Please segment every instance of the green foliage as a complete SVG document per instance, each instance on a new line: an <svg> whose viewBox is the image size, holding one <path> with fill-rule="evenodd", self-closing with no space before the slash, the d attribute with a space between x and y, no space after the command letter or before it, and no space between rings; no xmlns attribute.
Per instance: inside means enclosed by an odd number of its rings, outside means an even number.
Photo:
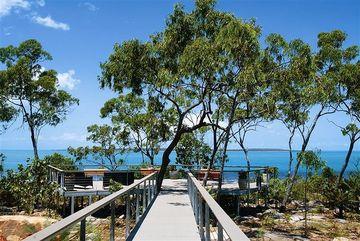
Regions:
<svg viewBox="0 0 360 241"><path fill-rule="evenodd" d="M150 96L146 98L138 96L132 93L127 93L129 94L120 95L116 98L111 99L106 102L101 110L101 117L111 117L112 124L117 127L122 127L118 130L124 133L123 138L127 140L128 148L141 153L143 158L143 162L150 161L153 165L154 158L159 152L161 143L169 139L171 133L169 128L169 124L172 120L172 113L164 110L163 103L156 97Z"/></svg>
<svg viewBox="0 0 360 241"><path fill-rule="evenodd" d="M126 147L128 143L128 137L129 133L122 131L121 127L114 127L107 125L92 125L87 128L88 132L90 133L87 139L95 144L94 146L90 147L88 146L75 148L69 147L68 152L75 157L77 162L81 162L89 156L93 158L95 163L101 166L106 167L111 170L115 170L116 168L124 163L124 159L120 156L127 151Z"/></svg>
<svg viewBox="0 0 360 241"><path fill-rule="evenodd" d="M166 130L173 131L163 156L164 167L171 162L169 156L185 134L191 133L204 127L217 125L206 120L220 119L230 124L227 129L228 134L233 123L242 119L267 118L275 111L273 96L268 94L269 84L263 72L262 53L259 40L260 36L260 28L254 20L244 21L229 13L215 10L215 1L199 0L191 12L186 12L181 4L175 6L172 14L167 18L165 29L157 34L150 37L149 41L130 40L114 45L114 51L105 62L101 64L102 74L98 77L102 88L108 87L119 94L119 98L123 98L131 93L144 101L134 101L138 103L145 102L150 97L161 103L162 113L169 113L169 121L165 121ZM124 122L127 116L121 116L120 124ZM150 123L157 119L146 116ZM160 180L165 173L164 168L160 172ZM158 128L162 133L164 128ZM113 105L114 101L108 105Z"/></svg>
<svg viewBox="0 0 360 241"><path fill-rule="evenodd" d="M275 201L276 206L280 203L283 198L284 198L286 190L286 180L284 180L277 178L271 178L269 182L269 188L268 195L269 199Z"/></svg>
<svg viewBox="0 0 360 241"><path fill-rule="evenodd" d="M22 210L31 213L36 208L54 208L54 196L56 185L48 183L48 165L64 164L69 165L75 165L70 159L59 154L56 153L41 160L39 159L27 160L27 166L25 167L20 164L17 171L13 170L8 170L6 176L0 180L0 203L11 206L16 206Z"/></svg>
<svg viewBox="0 0 360 241"><path fill-rule="evenodd" d="M0 153L0 179L3 174L4 170L3 162L4 163L6 157L5 156L3 153Z"/></svg>
<svg viewBox="0 0 360 241"><path fill-rule="evenodd" d="M69 111L71 106L78 103L78 99L74 98L67 92L58 88L58 82L56 70L45 70L41 65L42 62L52 60L51 55L43 49L41 45L38 41L33 39L22 42L18 47L11 46L0 48L0 62L7 67L0 71L0 111L0 122L7 122L21 115L22 122L27 124L30 130L33 144L35 157L38 158L37 147L37 138L42 127L46 125L55 126L64 120Z"/></svg>
<svg viewBox="0 0 360 241"><path fill-rule="evenodd" d="M176 153L176 163L184 165L194 165L199 166L205 168L208 164L210 159L211 151L211 147L204 143L203 139L200 136L200 140L196 135L196 133L188 133L183 135L180 141L175 149Z"/></svg>
<svg viewBox="0 0 360 241"><path fill-rule="evenodd" d="M110 181L109 191L112 193L116 192L122 189L123 187L124 186L120 183L115 181L114 182L111 178Z"/></svg>
<svg viewBox="0 0 360 241"><path fill-rule="evenodd" d="M77 170L77 166L75 164L74 160L73 160L70 158L65 156L58 153L54 153L54 154L46 156L43 158L44 163L48 163L48 164L63 170Z"/></svg>
<svg viewBox="0 0 360 241"><path fill-rule="evenodd" d="M314 173L311 172L317 172L326 166L326 162L320 158L320 151L304 151L299 153L298 152L297 157L298 161L301 162L302 165L306 167L307 171L309 171L309 173L305 173L310 176Z"/></svg>

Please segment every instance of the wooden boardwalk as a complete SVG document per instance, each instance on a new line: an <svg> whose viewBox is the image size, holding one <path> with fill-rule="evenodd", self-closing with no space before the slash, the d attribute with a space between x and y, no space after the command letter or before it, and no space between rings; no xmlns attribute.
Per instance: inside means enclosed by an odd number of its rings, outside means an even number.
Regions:
<svg viewBox="0 0 360 241"><path fill-rule="evenodd" d="M154 202L142 223L131 240L140 241L170 241L174 240L193 241L200 241L200 236L195 219L187 190L187 183L185 179L181 180L175 180L165 179L163 183L163 189Z"/></svg>

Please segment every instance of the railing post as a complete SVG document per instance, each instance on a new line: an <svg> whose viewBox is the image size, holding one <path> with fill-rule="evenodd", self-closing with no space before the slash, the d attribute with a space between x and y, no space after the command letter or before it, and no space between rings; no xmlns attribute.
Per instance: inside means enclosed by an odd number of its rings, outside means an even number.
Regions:
<svg viewBox="0 0 360 241"><path fill-rule="evenodd" d="M199 228L201 240L204 240L204 220L202 200L201 196L198 197L199 202L198 200L199 216Z"/></svg>
<svg viewBox="0 0 360 241"><path fill-rule="evenodd" d="M151 198L151 192L150 194L151 188L151 184L149 179L148 179L147 194L147 205L145 206L149 206Z"/></svg>
<svg viewBox="0 0 360 241"><path fill-rule="evenodd" d="M74 196L71 196L70 200L71 204L70 203L71 207L71 214L75 213L74 212L75 198Z"/></svg>
<svg viewBox="0 0 360 241"><path fill-rule="evenodd" d="M154 196L156 196L157 195L156 190L156 174L155 174L153 179L154 185L153 189L154 187Z"/></svg>
<svg viewBox="0 0 360 241"><path fill-rule="evenodd" d="M194 202L195 210L195 214L196 224L199 224L198 213L199 215L198 208L199 208L198 205L198 193L196 189L194 195L195 199Z"/></svg>
<svg viewBox="0 0 360 241"><path fill-rule="evenodd" d="M153 178L151 179L152 185L152 200L154 198L156 194L155 193L155 179ZM155 178L155 175L154 176Z"/></svg>
<svg viewBox="0 0 360 241"><path fill-rule="evenodd" d="M139 197L140 193L139 184L136 189L136 224L139 220Z"/></svg>
<svg viewBox="0 0 360 241"><path fill-rule="evenodd" d="M142 214L146 213L145 212L146 204L146 181L144 181L143 184L143 190L142 199L143 203L142 210Z"/></svg>
<svg viewBox="0 0 360 241"><path fill-rule="evenodd" d="M125 220L126 226L125 237L126 235L125 239L126 238L129 236L130 232L130 193L127 193L126 198L126 215Z"/></svg>
<svg viewBox="0 0 360 241"><path fill-rule="evenodd" d="M205 239L206 241L210 241L210 229L209 214L209 207L207 203L205 201Z"/></svg>
<svg viewBox="0 0 360 241"><path fill-rule="evenodd" d="M218 239L219 241L223 241L223 228L221 224L219 223L221 222L217 222L218 230Z"/></svg>
<svg viewBox="0 0 360 241"><path fill-rule="evenodd" d="M80 228L80 241L85 241L86 231L86 218L85 218L81 221Z"/></svg>
<svg viewBox="0 0 360 241"><path fill-rule="evenodd" d="M60 187L63 188L64 186L64 173L61 173Z"/></svg>
<svg viewBox="0 0 360 241"><path fill-rule="evenodd" d="M110 229L110 241L114 241L115 239L115 201L113 201L110 205L111 212Z"/></svg>

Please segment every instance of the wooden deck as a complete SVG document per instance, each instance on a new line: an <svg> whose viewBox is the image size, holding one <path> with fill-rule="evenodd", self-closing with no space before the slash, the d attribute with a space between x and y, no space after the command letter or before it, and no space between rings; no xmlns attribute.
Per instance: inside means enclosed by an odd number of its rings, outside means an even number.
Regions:
<svg viewBox="0 0 360 241"><path fill-rule="evenodd" d="M139 228L130 240L140 241L138 240L147 241L170 241L174 240L193 241L200 241L200 237L188 194L187 189L187 183L185 179L181 180L175 180L165 179L163 185L163 189L156 199Z"/></svg>
<svg viewBox="0 0 360 241"><path fill-rule="evenodd" d="M220 193L226 195L233 195L237 196L238 195L242 195L247 194L248 190L246 189L240 189L237 182L223 182L222 185L222 189ZM256 184L256 182L251 182L250 185L250 193L256 192L259 191L259 187ZM215 190L217 190L218 186L218 182L216 181L208 181L208 186ZM264 182L266 183L262 183L261 188L261 189L267 187L268 185L268 183Z"/></svg>

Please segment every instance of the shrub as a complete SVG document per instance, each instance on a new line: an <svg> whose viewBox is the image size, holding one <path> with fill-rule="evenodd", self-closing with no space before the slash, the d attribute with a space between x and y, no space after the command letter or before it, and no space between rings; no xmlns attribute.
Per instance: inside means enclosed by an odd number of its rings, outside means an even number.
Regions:
<svg viewBox="0 0 360 241"><path fill-rule="evenodd" d="M30 213L36 208L55 208L55 197L54 193L56 189L56 184L50 184L47 179L48 175L48 165L71 165L75 166L71 159L68 158L56 153L50 156L45 157L43 160L39 159L27 159L27 166L20 164L17 171L12 170L8 170L6 177L1 180L0 201L2 204L16 206L20 209Z"/></svg>
<svg viewBox="0 0 360 241"><path fill-rule="evenodd" d="M286 185L285 180L284 180L277 178L271 178L269 182L269 191L268 196L269 194L269 199L274 201L277 207L278 205L283 199L285 195L286 189Z"/></svg>

